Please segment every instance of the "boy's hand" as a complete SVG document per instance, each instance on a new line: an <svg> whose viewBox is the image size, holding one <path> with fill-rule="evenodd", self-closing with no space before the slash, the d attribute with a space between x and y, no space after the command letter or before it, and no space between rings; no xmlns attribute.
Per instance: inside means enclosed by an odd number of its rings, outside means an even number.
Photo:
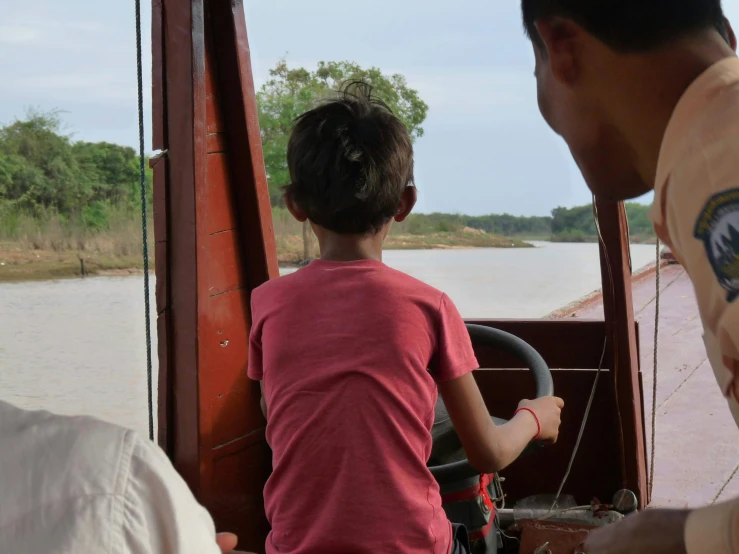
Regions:
<svg viewBox="0 0 739 554"><path fill-rule="evenodd" d="M552 444L557 441L561 422L561 411L564 406L564 402L561 398L555 397L544 397L533 400L524 400L519 403L519 408L526 408L533 411L536 415L539 421L540 427L540 433L537 440L543 442ZM524 415L528 412L522 412ZM532 417L530 413L528 417Z"/></svg>

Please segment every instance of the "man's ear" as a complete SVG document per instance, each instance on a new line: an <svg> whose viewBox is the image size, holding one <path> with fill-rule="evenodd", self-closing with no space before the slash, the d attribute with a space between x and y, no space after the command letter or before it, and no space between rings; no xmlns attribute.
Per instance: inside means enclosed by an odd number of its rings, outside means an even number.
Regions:
<svg viewBox="0 0 739 554"><path fill-rule="evenodd" d="M307 215L294 200L292 195L288 191L284 196L284 200L286 207L292 216L299 222L303 223L308 219Z"/></svg>
<svg viewBox="0 0 739 554"><path fill-rule="evenodd" d="M727 31L729 39L729 45L735 53L737 50L737 38L735 34L732 26L728 18L724 18Z"/></svg>
<svg viewBox="0 0 739 554"><path fill-rule="evenodd" d="M412 185L406 187L402 194L399 207L394 218L395 222L401 222L406 219L413 209L417 201L417 189Z"/></svg>
<svg viewBox="0 0 739 554"><path fill-rule="evenodd" d="M586 32L581 27L569 19L556 17L536 21L535 26L544 45L541 55L551 65L551 71L555 79L566 85L571 85L576 81L579 75L579 64L578 56Z"/></svg>

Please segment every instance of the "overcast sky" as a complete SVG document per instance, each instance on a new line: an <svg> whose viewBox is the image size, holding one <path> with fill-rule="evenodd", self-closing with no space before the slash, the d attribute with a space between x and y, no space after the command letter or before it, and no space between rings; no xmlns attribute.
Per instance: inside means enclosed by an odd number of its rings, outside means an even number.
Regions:
<svg viewBox="0 0 739 554"><path fill-rule="evenodd" d="M378 67L386 73L402 73L430 106L424 137L416 144L416 169L420 211L439 211L478 214L507 212L517 215L547 215L554 207L588 203L588 192L562 141L551 133L541 119L536 106L533 55L520 26L518 1L462 0L375 0L369 3L340 0L244 0L257 86L264 82L270 68L284 55L290 64L312 68L319 60L345 60ZM76 139L137 145L134 0L0 0L0 124L23 116L28 107L63 110L68 129ZM143 0L145 86L150 86L149 1ZM723 0L728 17L739 22L739 0ZM147 145L150 131L150 102L146 89Z"/></svg>

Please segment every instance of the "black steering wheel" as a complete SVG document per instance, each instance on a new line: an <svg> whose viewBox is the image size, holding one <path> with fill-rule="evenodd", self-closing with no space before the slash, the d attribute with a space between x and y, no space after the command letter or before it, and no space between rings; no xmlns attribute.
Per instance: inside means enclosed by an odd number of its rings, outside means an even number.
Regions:
<svg viewBox="0 0 739 554"><path fill-rule="evenodd" d="M468 461L460 440L455 430L442 400L439 396L435 410L435 420L431 431L433 442L431 454L428 464L429 469L439 483L450 483L470 478L480 474ZM473 345L482 345L499 349L512 355L523 361L532 373L536 384L536 397L553 396L553 382L550 370L543 358L534 348L520 338L494 328L471 324L466 324ZM526 454L538 448L540 444L532 442L523 453ZM490 416L496 425L505 424L506 420Z"/></svg>

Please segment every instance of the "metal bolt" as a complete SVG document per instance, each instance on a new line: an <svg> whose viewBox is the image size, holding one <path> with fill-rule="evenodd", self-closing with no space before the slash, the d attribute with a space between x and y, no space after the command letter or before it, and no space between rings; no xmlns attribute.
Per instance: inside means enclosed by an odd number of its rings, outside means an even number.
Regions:
<svg viewBox="0 0 739 554"><path fill-rule="evenodd" d="M638 506L638 501L635 493L628 489L624 489L619 491L614 495L613 500L614 509L619 512L625 515L634 512Z"/></svg>

